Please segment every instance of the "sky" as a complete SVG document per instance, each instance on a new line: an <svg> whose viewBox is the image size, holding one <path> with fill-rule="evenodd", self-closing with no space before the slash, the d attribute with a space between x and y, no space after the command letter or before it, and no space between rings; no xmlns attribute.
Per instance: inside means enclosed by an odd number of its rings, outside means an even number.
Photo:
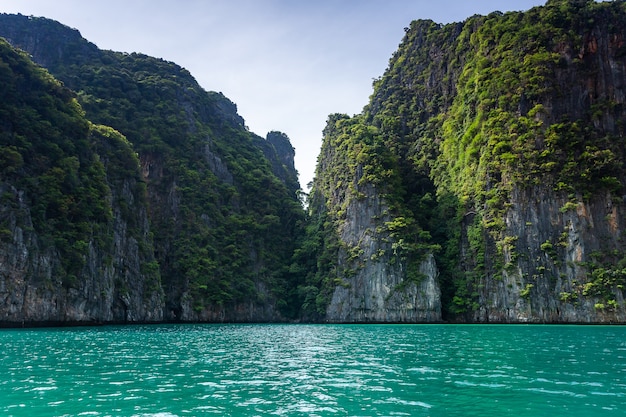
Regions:
<svg viewBox="0 0 626 417"><path fill-rule="evenodd" d="M0 12L47 17L79 30L82 36L102 49L142 53L174 62L190 71L205 91L220 91L236 104L250 131L264 137L269 131L276 130L288 135L296 151L295 161L303 191L313 178L326 120L331 113L359 114L368 102L374 79L382 76L393 53L398 47L410 22L417 19L430 19L438 23L460 22L475 14L485 15L493 11L525 10L544 4L544 0L107 0L0 0Z"/></svg>

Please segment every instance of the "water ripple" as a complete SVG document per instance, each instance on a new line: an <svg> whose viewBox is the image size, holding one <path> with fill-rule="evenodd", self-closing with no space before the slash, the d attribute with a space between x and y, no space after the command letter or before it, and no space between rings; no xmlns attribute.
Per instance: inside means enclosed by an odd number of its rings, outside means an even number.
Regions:
<svg viewBox="0 0 626 417"><path fill-rule="evenodd" d="M412 416L563 415L571 416L618 415L626 406L626 361L618 353L626 350L626 327L533 326L375 326L219 325L174 325L66 329L0 330L0 369L5 370L0 381L0 414L10 416L54 415L63 416L103 416L116 415L162 417L194 415L375 416L408 415Z"/></svg>

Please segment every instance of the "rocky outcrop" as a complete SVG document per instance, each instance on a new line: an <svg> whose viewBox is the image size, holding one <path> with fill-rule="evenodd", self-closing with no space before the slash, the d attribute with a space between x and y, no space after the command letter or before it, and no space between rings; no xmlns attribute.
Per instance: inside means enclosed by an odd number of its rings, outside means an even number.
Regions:
<svg viewBox="0 0 626 417"><path fill-rule="evenodd" d="M282 149L279 155L272 141L257 142L257 136L247 130L235 104L220 93L203 91L188 71L173 63L143 55L102 51L81 37L77 31L45 18L0 14L0 34L14 46L23 50L76 93L63 89L85 116L99 127L93 129L93 158L98 161L97 167L105 166L107 208L98 206L108 223L96 227L106 231L87 241L57 230L68 242L67 248L55 254L54 245L44 245L42 250L52 250L49 263L59 262L66 267L80 251L80 261L64 281L66 289L59 289L55 279L65 279L56 272L47 273L52 277L51 291L78 291L77 300L99 294L98 307L76 301L66 305L56 301L58 313L47 314L55 321L266 321L285 320L285 312L277 307L289 304L284 298L294 290L288 266L304 215L297 193L299 186L293 165L293 150L285 134L274 142ZM125 136L111 149L114 133L103 126L110 126ZM100 283L92 282L89 274L95 271L103 276ZM27 208L40 196L36 191L28 195ZM73 224L63 211L59 223ZM34 322L44 320L40 315L25 318ZM271 151L271 157L264 157L266 143ZM7 272L8 282L18 273ZM77 221L73 225L83 231L82 222ZM33 272L29 270L23 273L26 280ZM64 199L62 190L54 198ZM90 282L85 288L82 283L83 278ZM49 122L53 127L57 121L53 117ZM35 223L35 234L42 227ZM33 240L43 241L39 233ZM273 174L273 165L281 172ZM27 173L15 181L29 177Z"/></svg>
<svg viewBox="0 0 626 417"><path fill-rule="evenodd" d="M2 23L1 36L13 45L19 45L20 49L27 51L32 56L34 61L47 68L55 68L65 65L71 65L86 60L99 60L100 54L96 45L85 40L78 30L63 26L52 20L41 17L27 16L19 14L11 15L2 13ZM36 35L32 30L35 25L38 29Z"/></svg>
<svg viewBox="0 0 626 417"><path fill-rule="evenodd" d="M145 188L141 186L138 160L125 138L113 129L89 124L71 93L21 53L14 50L4 41L0 41L0 59L3 63L0 114L0 138L2 145L0 188L0 323L11 325L116 322L152 322L162 320L163 304L159 273L153 254L148 221Z"/></svg>
<svg viewBox="0 0 626 417"><path fill-rule="evenodd" d="M626 177L623 167L623 140L626 130L622 121L626 119L626 81L625 28L617 23L626 16L624 3L603 7L581 3L578 13L591 19L583 23L579 15L570 16L571 24L579 31L574 40L564 41L554 46L554 52L560 60L547 84L547 92L537 100L545 110L536 116L545 127L574 122L581 130L576 136L563 138L562 146L575 154L575 162L569 164L570 176L561 173L560 177L577 184L566 192L557 190L564 184L543 173L544 185L519 185L512 187L503 218L505 227L500 236L511 244L503 245L504 271L486 275L479 285L479 309L473 313L473 321L520 322L626 322L626 307L624 303L626 246L623 241L626 207L623 196ZM539 133L534 136L539 146L550 151L545 133ZM579 151L574 147L579 140L584 143ZM492 253L498 253L493 242Z"/></svg>
<svg viewBox="0 0 626 417"><path fill-rule="evenodd" d="M479 307L472 317L473 322L556 322L577 323L626 322L626 316L619 306L623 305L624 272L619 264L623 251L621 240L624 228L624 204L615 204L614 197L608 193L589 202L572 203L566 195L559 196L543 186L522 192L516 191L512 198L512 208L506 215L506 234L512 237L512 244L505 249L503 255L507 265L500 277L484 278L481 282ZM608 266L600 264L606 254L613 255ZM615 300L613 305L606 300Z"/></svg>
<svg viewBox="0 0 626 417"><path fill-rule="evenodd" d="M148 202L145 183L142 177L138 160L130 145L122 135L107 127L93 126L91 132L94 148L103 163L110 191L111 217L112 240L107 247L101 249L100 257L110 264L106 281L112 290L108 293L113 312L109 317L99 320L103 322L158 322L164 320L164 294L161 283L160 269L154 254L153 238L148 215ZM95 281L101 279L99 271L108 270L92 263L88 275Z"/></svg>
<svg viewBox="0 0 626 417"><path fill-rule="evenodd" d="M255 143L263 152L265 156L271 164L273 173L295 194L300 188L298 178L298 172L296 171L294 162L295 156L295 151L287 135L281 132L273 131L268 133L265 140L257 136Z"/></svg>
<svg viewBox="0 0 626 417"><path fill-rule="evenodd" d="M327 318L338 321L419 321L440 320L475 322L563 322L570 323L625 322L626 248L623 239L626 187L625 156L626 84L625 3L553 0L526 12L475 16L460 24L439 25L429 21L413 21L384 75L375 82L371 101L362 114L350 119L329 120L319 161L313 193L313 213L325 212L336 234L339 272L328 305ZM418 268L424 281L407 279L406 272L417 259L426 259ZM432 251L417 257L402 255L433 243ZM401 297L395 296L394 288L412 288ZM440 299L442 316L435 313ZM399 256L389 256L400 248Z"/></svg>
<svg viewBox="0 0 626 417"><path fill-rule="evenodd" d="M19 189L8 178L0 183L0 193L4 196L0 205L0 217L3 227L0 248L0 325L22 325L157 322L163 320L163 298L158 267L153 257L146 207L145 195L137 192L137 182L132 177L118 180L118 162L104 163L110 169L107 181L113 191L106 197L112 216L104 228L88 240L82 253L82 266L75 276L68 276L67 264L61 251L47 236L37 231L31 216L33 191ZM125 143L120 134L109 129L106 136L98 133L95 126L91 140L98 141L97 148L119 149ZM135 171L138 175L138 165L135 159Z"/></svg>
<svg viewBox="0 0 626 417"><path fill-rule="evenodd" d="M315 276L322 294L317 297L318 308L323 307L324 320L331 322L404 322L408 323L441 321L441 292L438 280L438 272L432 253L418 250L398 232L410 226L411 220L397 215L397 206L389 200L390 186L369 181L373 170L386 167L371 165L371 158L378 162L382 157L371 144L376 130L371 130L362 136L354 133L360 130L360 120L343 115L332 115L327 124L310 199L310 217L322 220L311 225L317 226L323 242L316 256L324 261L323 265L318 264ZM309 245L321 241L316 237ZM323 296L326 305L319 306Z"/></svg>
<svg viewBox="0 0 626 417"><path fill-rule="evenodd" d="M390 235L381 235L379 226L391 220L387 206L373 187L369 186L363 189L364 197L362 201L353 201L347 205L345 220L339 225L339 237L343 247L339 252L339 267L347 268L350 272L343 277L335 288L326 312L326 320L333 322L405 322L409 323L441 321L440 289L437 279L438 271L432 254L428 254L419 264L419 275L411 280L408 276L406 264L394 252L395 241Z"/></svg>

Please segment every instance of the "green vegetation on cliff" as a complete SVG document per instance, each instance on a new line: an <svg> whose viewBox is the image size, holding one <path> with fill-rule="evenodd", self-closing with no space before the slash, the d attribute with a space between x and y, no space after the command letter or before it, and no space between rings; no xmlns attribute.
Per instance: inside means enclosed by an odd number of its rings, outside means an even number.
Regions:
<svg viewBox="0 0 626 417"><path fill-rule="evenodd" d="M408 195L402 179L400 166L401 162L378 127L368 124L362 116L349 117L345 115L336 114L329 117L324 134L324 139L316 173L315 186L309 198L310 222L305 246L310 254L315 256L318 260L306 279L305 295L307 300L312 300L315 294L315 304L305 301L305 310L315 305L317 313L323 314L330 300L332 292L337 285L346 285L345 280L364 264L360 259L362 248L344 243L339 235L347 216L350 205L366 202L373 188L385 199L388 208L383 216L390 219L379 226L377 233L392 242L389 253L372 254L373 260L384 255L388 256L390 262L400 261L407 266L407 281L419 281L419 266L425 255L438 247L432 243L430 234L422 228L420 221L428 216L432 200L431 195L423 195L416 199ZM418 207L411 211L405 202L407 198ZM339 262L341 252L345 253L345 262Z"/></svg>
<svg viewBox="0 0 626 417"><path fill-rule="evenodd" d="M124 136L110 127L94 124L88 121L74 94L46 71L32 62L28 56L0 39L0 143L2 150L0 158L0 234L2 304L0 308L0 320L8 322L118 321L159 320L163 312L151 310L155 305L160 311L162 294L159 269L154 258L152 242L145 223L147 195L137 156Z"/></svg>
<svg viewBox="0 0 626 417"><path fill-rule="evenodd" d="M167 62L141 55L103 52L103 58L110 61L106 67L87 62L76 68L55 74L61 79L71 79L71 74L84 74L71 86L79 92L79 99L89 117L96 122L112 126L125 134L141 157L144 171L157 169L158 173L146 172L151 200L151 217L157 252L167 293L191 297L194 310L199 312L208 307L246 301L264 302L263 297L270 295L280 300L280 305L286 305L289 288L286 260L290 259L296 234L303 216L295 189L289 189L272 172L270 164L256 144L253 134L247 131L233 104L221 94L204 92L187 72ZM181 301L174 298L173 305Z"/></svg>
<svg viewBox="0 0 626 417"><path fill-rule="evenodd" d="M372 198L372 194L358 194L369 183L387 203L398 227L394 239L398 242L411 242L413 247L434 251L439 266L445 317L451 318L486 307L478 297L488 281L500 281L503 273L517 262L516 236L507 234L506 215L512 211L512 191L542 187L569 200L572 207L609 193L618 201L626 191L626 152L623 91L620 79L600 68L611 66L622 68L626 52L624 26L626 10L625 1L601 2L577 0L555 0L526 12L494 13L487 16L475 16L462 23L441 25L428 21L413 21L384 75L374 82L374 93L363 113L354 117L328 120L327 132L346 126L340 134L325 138L316 173L311 212L324 212L337 235L348 197L338 199L337 184L351 184L341 190L354 198ZM609 282L602 291L612 293L617 287ZM333 264L324 266L341 265L341 259L335 255ZM616 250L624 252L622 243Z"/></svg>
<svg viewBox="0 0 626 417"><path fill-rule="evenodd" d="M103 165L95 151L90 132L91 127L73 94L45 71L32 63L25 54L15 51L4 41L0 39L0 143L2 147L0 158L1 179L4 188L10 186L22 192L30 212L33 227L40 236L44 247L54 247L61 252L62 267L56 272L66 286L74 284L83 267L88 244L94 237L104 239L112 214L107 202L110 192L106 179ZM3 205L10 207L19 207L16 194L7 189L3 196ZM8 238L8 211L1 223L3 237Z"/></svg>
<svg viewBox="0 0 626 417"><path fill-rule="evenodd" d="M626 319L623 297L626 245L621 237L626 224L626 122L626 1L551 0L528 11L474 16L461 23L442 25L429 21L413 21L383 76L374 82L372 99L359 116L333 114L328 118L307 214L302 208L290 140L281 132L270 132L265 140L248 131L234 104L220 93L203 91L187 71L174 64L144 55L103 51L81 38L79 33L47 19L0 15L0 36L26 49L50 74L2 42L0 123L3 210L0 214L0 242L13 240L16 214L27 207L34 229L44 247L61 255L60 275L65 289L77 287L92 249L107 252L123 233L142 256L141 271L154 299L165 293L165 319L196 320L323 320L332 308L341 319L364 318L407 320L439 318L439 290L444 320L571 321ZM110 259L115 273L124 274L134 268L118 259ZM388 280L369 279L368 274L384 275Z"/></svg>
<svg viewBox="0 0 626 417"><path fill-rule="evenodd" d="M283 161L271 159L263 153L273 144L248 131L234 104L221 94L204 91L187 71L169 62L143 55L101 51L80 37L79 33L47 19L4 15L1 34L18 46L36 45L29 53L76 94L72 101L79 113L81 105L87 118L98 125L109 126L122 133L128 141L128 149L111 149L117 154L109 161L119 166L109 171L120 177L135 175L131 165L138 162L143 172L143 180L137 186L147 186L150 226L154 237L155 253L167 299L168 318L215 320L226 311L233 320L245 320L232 310L237 304L280 310L283 316L294 316L299 309L290 300L295 288L289 269L296 238L303 226L304 214L298 195L299 187L294 167L279 170ZM103 175L101 161L76 163L76 169L87 169ZM82 205L101 204L105 200L99 188L100 194L80 200ZM87 216L95 209L81 206L80 215ZM74 228L81 224L78 217L67 216ZM83 118L83 134L88 138L89 126ZM284 147L288 138L271 138ZM278 312L258 319L279 319ZM108 135L105 128L97 128L98 135ZM94 215L105 217L112 214L96 211ZM66 233L73 233L71 228L59 227ZM130 171L126 171L123 160L128 162ZM280 179L272 170L285 174ZM280 158L274 149L270 157Z"/></svg>

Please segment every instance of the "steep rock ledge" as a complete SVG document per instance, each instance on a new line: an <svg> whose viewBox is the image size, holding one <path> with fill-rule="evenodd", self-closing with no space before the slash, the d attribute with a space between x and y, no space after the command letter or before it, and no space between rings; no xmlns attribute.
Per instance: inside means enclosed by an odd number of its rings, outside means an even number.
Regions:
<svg viewBox="0 0 626 417"><path fill-rule="evenodd" d="M554 192L544 187L537 187L523 192L516 190L511 198L512 208L506 216L507 235L515 238L512 244L505 249L503 255L507 264L500 278L484 279L480 288L480 308L475 312L472 320L479 322L562 322L575 323L626 322L626 312L617 306L623 305L624 275L622 267L617 265L623 250L622 236L625 225L626 214L623 204L616 204L612 195L608 193L589 202L573 203L567 195L555 196ZM614 300L614 305L606 300Z"/></svg>
<svg viewBox="0 0 626 417"><path fill-rule="evenodd" d="M343 270L323 269L316 279L332 289L327 316L341 320L386 320L390 289L402 285L404 272L415 278L417 261L434 255L439 273L432 275L441 291L442 319L453 322L547 322L588 323L625 321L626 249L623 239L626 186L626 123L626 2L548 0L545 6L526 11L475 16L460 24L439 25L430 21L413 21L384 75L374 82L374 94L362 113L352 118L329 118L311 200L312 214L325 213L325 229L336 232L336 241L325 240L323 253L339 252L337 265L347 265ZM380 203L387 208L372 211Z"/></svg>
<svg viewBox="0 0 626 417"><path fill-rule="evenodd" d="M388 209L374 187L369 186L361 191L365 194L360 201L352 200L347 206L345 219L339 229L340 239L347 251L339 250L339 265L352 266L353 275L347 275L335 289L326 313L326 319L331 322L432 322L441 321L440 291L437 280L438 271L432 254L428 254L419 266L419 278L411 281L407 276L406 265L394 255L394 239L388 236L384 237L377 233L377 227L391 220Z"/></svg>

